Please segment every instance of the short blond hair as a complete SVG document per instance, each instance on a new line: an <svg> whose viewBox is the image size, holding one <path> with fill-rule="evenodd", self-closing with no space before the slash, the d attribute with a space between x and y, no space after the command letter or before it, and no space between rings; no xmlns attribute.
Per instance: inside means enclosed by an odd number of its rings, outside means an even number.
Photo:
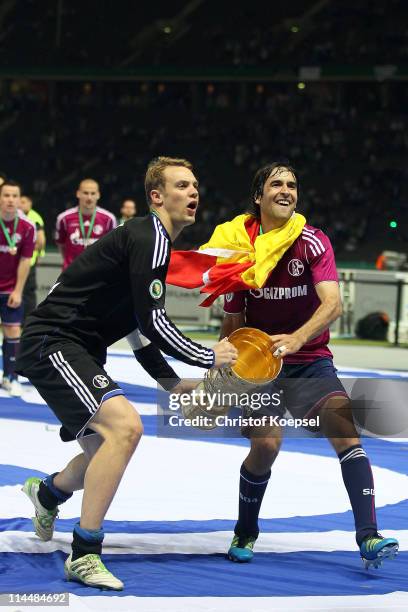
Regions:
<svg viewBox="0 0 408 612"><path fill-rule="evenodd" d="M181 158L175 158L163 156L156 157L148 165L144 181L145 187L146 199L149 206L151 205L150 192L155 189L164 188L165 182L164 170L168 167L177 166L185 167L192 171L193 171L193 166L188 160Z"/></svg>

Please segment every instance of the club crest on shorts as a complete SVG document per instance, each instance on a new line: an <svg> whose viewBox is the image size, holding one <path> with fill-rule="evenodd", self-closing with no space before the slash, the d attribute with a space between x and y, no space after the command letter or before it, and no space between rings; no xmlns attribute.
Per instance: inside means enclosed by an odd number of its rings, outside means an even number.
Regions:
<svg viewBox="0 0 408 612"><path fill-rule="evenodd" d="M158 279L154 279L151 283L149 287L149 292L151 296L155 299L159 299L162 296L163 292L163 286L162 282Z"/></svg>
<svg viewBox="0 0 408 612"><path fill-rule="evenodd" d="M93 386L101 389L107 387L109 384L109 380L106 376L102 375L95 375L93 379Z"/></svg>
<svg viewBox="0 0 408 612"><path fill-rule="evenodd" d="M303 273L304 269L304 264L298 259L292 259L288 264L288 272L293 276L299 276Z"/></svg>

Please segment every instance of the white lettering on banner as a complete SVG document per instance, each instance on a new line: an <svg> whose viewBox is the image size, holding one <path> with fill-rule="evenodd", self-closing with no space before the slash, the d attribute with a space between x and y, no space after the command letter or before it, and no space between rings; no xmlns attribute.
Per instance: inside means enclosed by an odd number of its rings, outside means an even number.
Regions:
<svg viewBox="0 0 408 612"><path fill-rule="evenodd" d="M262 289L250 290L250 294L256 299L261 298L273 300L291 299L296 297L305 296L307 295L307 285L298 285L300 286L288 287L266 287Z"/></svg>

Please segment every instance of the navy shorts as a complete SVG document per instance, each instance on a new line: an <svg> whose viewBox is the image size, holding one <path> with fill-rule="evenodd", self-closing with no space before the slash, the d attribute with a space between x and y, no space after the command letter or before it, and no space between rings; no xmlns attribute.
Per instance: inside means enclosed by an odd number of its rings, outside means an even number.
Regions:
<svg viewBox="0 0 408 612"><path fill-rule="evenodd" d="M86 427L104 401L116 395L123 395L123 391L119 387L108 375L101 364L81 346L67 340L47 341L47 336L39 338L37 343L32 339L24 341L24 335L21 350L21 362L17 358L16 371L27 377L63 425L59 434L63 441L69 441L95 432ZM28 362L27 354L31 355Z"/></svg>
<svg viewBox="0 0 408 612"><path fill-rule="evenodd" d="M23 321L24 308L22 302L19 307L15 308L9 307L7 304L10 294L6 293L0 293L0 319L2 324L6 326L17 325L21 325Z"/></svg>
<svg viewBox="0 0 408 612"><path fill-rule="evenodd" d="M337 371L331 359L327 358L320 358L314 361L301 364L291 364L283 365L282 370L276 380L265 388L259 388L270 394L279 394L280 400L279 405L264 406L257 410L250 411L251 416L276 416L283 417L287 410L293 418L308 419L316 417L319 410L330 397L339 396L349 397L337 375Z"/></svg>

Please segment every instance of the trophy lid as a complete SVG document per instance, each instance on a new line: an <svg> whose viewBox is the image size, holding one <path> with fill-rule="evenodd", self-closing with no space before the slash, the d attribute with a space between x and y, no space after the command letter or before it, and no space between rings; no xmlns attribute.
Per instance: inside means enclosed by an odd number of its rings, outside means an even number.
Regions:
<svg viewBox="0 0 408 612"><path fill-rule="evenodd" d="M268 334L258 329L250 327L245 327L235 330L227 339L238 349L238 359L236 364L231 368L235 375L240 378L249 381L264 384L273 380L277 377L280 372L282 365L282 358L279 356L275 357L272 353L272 342Z"/></svg>

